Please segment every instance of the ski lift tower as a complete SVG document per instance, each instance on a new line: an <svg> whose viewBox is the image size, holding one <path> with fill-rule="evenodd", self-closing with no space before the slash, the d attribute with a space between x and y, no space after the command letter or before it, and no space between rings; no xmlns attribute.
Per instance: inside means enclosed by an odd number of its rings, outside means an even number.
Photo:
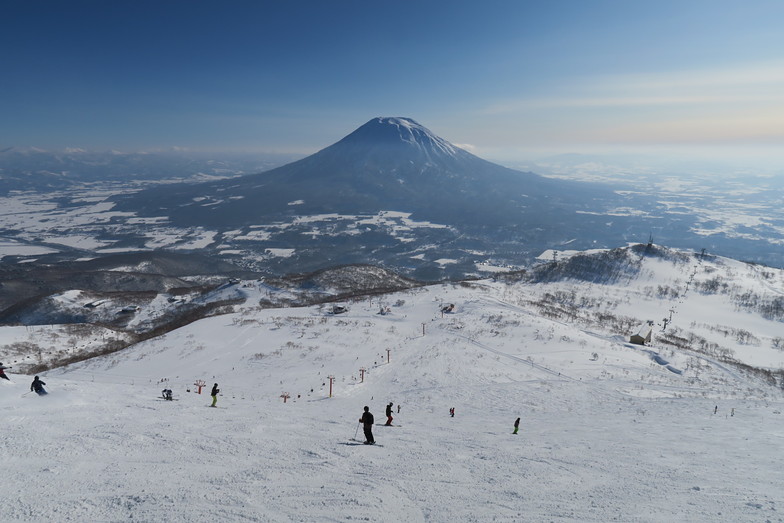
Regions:
<svg viewBox="0 0 784 523"><path fill-rule="evenodd" d="M335 379L334 375L329 375L328 377L330 385L329 386L329 397L331 398L333 394L333 384Z"/></svg>

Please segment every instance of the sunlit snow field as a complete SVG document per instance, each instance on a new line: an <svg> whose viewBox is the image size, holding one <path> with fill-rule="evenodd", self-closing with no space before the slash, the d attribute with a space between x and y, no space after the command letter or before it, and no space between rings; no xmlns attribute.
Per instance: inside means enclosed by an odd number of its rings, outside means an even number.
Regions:
<svg viewBox="0 0 784 523"><path fill-rule="evenodd" d="M784 401L781 391L728 365L691 352L656 346L643 347L629 344L626 334L583 328L561 318L547 318L535 312L529 301L555 289L552 285L507 285L487 280L468 285L435 286L352 303L347 314L330 315L327 307L258 310L256 289L248 288L246 304L232 314L209 318L118 353L42 374L50 394L40 398L29 392L30 376L9 374L14 383L0 382L0 404L4 412L2 448L4 474L0 487L0 514L8 521L621 521L783 521ZM760 350L780 333L780 324L735 311L719 297L708 300L693 291L675 303L629 292L617 299L627 314L658 320L676 306L673 326L725 321L754 330L762 341L754 357L772 369L783 367L782 352ZM557 289L613 300L625 287L572 283L559 283ZM358 419L367 404L376 417L376 446L363 445ZM681 278L664 263L651 269L650 281L660 283ZM216 381L221 389L217 409L209 408L209 389ZM394 427L384 427L384 407L394 403ZM161 400L161 389L172 388L176 402ZM520 434L511 434L515 418L522 417ZM454 313L440 313L441 305L455 303ZM195 393L197 379L207 384L201 395ZM681 373L671 371L653 357L657 355ZM754 277L737 266L738 278ZM770 292L782 292L779 281Z"/></svg>

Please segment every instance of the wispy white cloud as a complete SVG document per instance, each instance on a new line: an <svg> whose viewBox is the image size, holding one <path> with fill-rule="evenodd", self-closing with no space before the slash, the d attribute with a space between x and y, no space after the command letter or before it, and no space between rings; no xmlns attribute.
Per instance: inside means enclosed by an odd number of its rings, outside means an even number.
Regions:
<svg viewBox="0 0 784 523"><path fill-rule="evenodd" d="M778 94L770 94L763 97L751 94L695 94L690 95L684 94L679 95L669 94L650 94L646 96L636 96L620 94L615 96L588 96L576 97L572 96L556 97L532 98L499 102L488 106L483 111L487 114L496 114L517 111L536 109L559 108L641 107L656 106L694 105L717 104L745 104L784 103L784 93Z"/></svg>
<svg viewBox="0 0 784 523"><path fill-rule="evenodd" d="M600 79L601 83L613 83L629 89L681 90L694 89L736 88L755 89L760 87L779 86L784 85L784 62L767 62L763 63L734 65L720 68L702 69L693 69L660 73L610 75Z"/></svg>
<svg viewBox="0 0 784 523"><path fill-rule="evenodd" d="M573 79L552 88L553 94L495 101L478 112L481 118L506 122L507 127L517 120L521 139L541 142L567 140L573 143L767 143L784 140L784 61L719 68L639 74L600 75ZM522 128L527 126L536 129L530 132Z"/></svg>
<svg viewBox="0 0 784 523"><path fill-rule="evenodd" d="M618 143L636 143L645 142L668 143L734 143L739 144L760 143L781 143L784 138L784 107L776 111L751 111L729 112L718 114L691 114L680 117L674 116L653 121L649 120L630 120L623 124L602 129L595 134L595 138Z"/></svg>
<svg viewBox="0 0 784 523"><path fill-rule="evenodd" d="M484 114L495 114L514 111L549 108L645 107L652 106L722 104L784 104L784 62L769 63L713 69L637 74L602 75L590 77L575 78L552 88L557 93L545 97L537 96L497 101L484 108Z"/></svg>
<svg viewBox="0 0 784 523"><path fill-rule="evenodd" d="M473 144L461 143L454 143L455 146L472 153L475 153L476 149L476 146L472 145Z"/></svg>

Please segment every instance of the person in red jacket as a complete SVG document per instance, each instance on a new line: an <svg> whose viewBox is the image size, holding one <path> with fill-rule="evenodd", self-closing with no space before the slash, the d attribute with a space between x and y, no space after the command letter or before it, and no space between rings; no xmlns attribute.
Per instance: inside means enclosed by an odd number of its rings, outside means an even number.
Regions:
<svg viewBox="0 0 784 523"><path fill-rule="evenodd" d="M0 378L2 378L10 381L10 378L8 378L4 371L6 369L11 367L5 367L0 361Z"/></svg>

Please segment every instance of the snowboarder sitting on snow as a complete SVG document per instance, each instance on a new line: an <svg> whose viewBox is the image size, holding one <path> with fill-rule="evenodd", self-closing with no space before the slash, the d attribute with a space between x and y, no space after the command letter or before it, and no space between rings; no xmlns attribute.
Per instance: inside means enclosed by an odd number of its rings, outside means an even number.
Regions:
<svg viewBox="0 0 784 523"><path fill-rule="evenodd" d="M212 402L211 407L216 407L217 397L217 396L220 391L220 390L217 383L215 383L211 391Z"/></svg>
<svg viewBox="0 0 784 523"><path fill-rule="evenodd" d="M369 406L365 406L363 415L358 421L363 424L363 428L364 434L366 438L365 444L376 444L372 433L372 427L374 423L374 418L372 414L369 410Z"/></svg>
<svg viewBox="0 0 784 523"><path fill-rule="evenodd" d="M11 367L5 367L0 361L0 378L2 378L10 381L10 377L9 379L3 370L7 369Z"/></svg>
<svg viewBox="0 0 784 523"><path fill-rule="evenodd" d="M163 389L162 393L162 397L166 400L173 400L173 394L171 389Z"/></svg>
<svg viewBox="0 0 784 523"><path fill-rule="evenodd" d="M391 402L386 406L386 411L387 421L385 425L387 426L391 426L392 424L393 417L392 416L392 409L393 403Z"/></svg>
<svg viewBox="0 0 784 523"><path fill-rule="evenodd" d="M46 395L47 393L42 385L46 385L45 382L41 381L38 376L35 376L30 388L30 391L34 391L40 396Z"/></svg>

